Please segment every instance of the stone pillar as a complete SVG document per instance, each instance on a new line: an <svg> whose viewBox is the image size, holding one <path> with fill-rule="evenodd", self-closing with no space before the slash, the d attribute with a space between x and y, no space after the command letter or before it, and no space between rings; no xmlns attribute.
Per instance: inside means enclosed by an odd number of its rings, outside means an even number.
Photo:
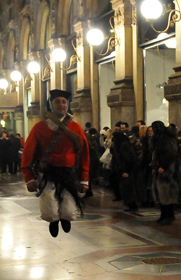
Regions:
<svg viewBox="0 0 181 280"><path fill-rule="evenodd" d="M17 95L17 107L15 108L15 112L14 117L16 125L15 124L16 129L16 133L20 133L23 138L24 136L24 120L23 103L24 85L24 78L23 76L24 70L21 63L19 62L18 64L16 61L15 65L15 69L21 73L22 77L20 81L18 82L17 83L16 89Z"/></svg>
<svg viewBox="0 0 181 280"><path fill-rule="evenodd" d="M144 100L143 83L144 83L143 79L144 75L143 62L143 49L138 47L139 44L138 39L138 33L137 16L137 12L136 1L134 0L130 0L130 1L132 5L132 26L133 54L133 81L135 97L135 111L136 109L135 116L136 120L135 121L144 119Z"/></svg>
<svg viewBox="0 0 181 280"><path fill-rule="evenodd" d="M176 42L177 40L176 49L176 64L174 68L175 73L168 78L168 84L164 87L164 91L165 97L169 102L169 123L175 123L179 130L181 130L181 35L180 37L181 31L181 20L175 23L176 31ZM181 9L181 0L177 0L180 7ZM176 1L175 3L177 11L178 10L177 3Z"/></svg>
<svg viewBox="0 0 181 280"><path fill-rule="evenodd" d="M38 122L41 120L40 105L40 86L41 72L35 74L31 74L31 93L32 97L31 106L29 107L28 108L27 114L28 118L28 130L30 131L33 126ZM35 52L33 52L29 54L29 57L30 61L37 61L40 65L39 53Z"/></svg>
<svg viewBox="0 0 181 280"><path fill-rule="evenodd" d="M50 62L52 70L50 76L51 83L50 84L50 90L55 89L60 89L65 90L66 88L66 71L62 70L61 68L65 69L65 62L59 63L61 62L56 62L53 60L51 55L50 56ZM65 49L65 38L59 38L57 39L51 39L48 43L50 50L50 51L52 54L53 50L57 48L61 48Z"/></svg>
<svg viewBox="0 0 181 280"><path fill-rule="evenodd" d="M128 122L131 128L135 123L135 100L133 84L133 51L132 28L132 6L129 0L111 0L112 6L114 12L114 21L116 41L115 52L116 50L115 71L115 86L111 89L110 93L107 98L108 106L111 107L111 127L113 128L116 122L120 120Z"/></svg>
<svg viewBox="0 0 181 280"><path fill-rule="evenodd" d="M85 123L89 121L93 126L92 119L92 104L90 90L90 51L88 43L86 39L86 35L88 30L88 23L86 22L79 22L73 26L77 35L76 38L77 49L77 53L79 58L77 62L77 89L76 94L75 94L71 103L71 109L74 115L74 118L84 129Z"/></svg>
<svg viewBox="0 0 181 280"><path fill-rule="evenodd" d="M98 63L97 65L94 61L94 51L93 46L90 46L90 72L91 88L91 92L92 110L92 127L96 128L99 132L100 128L100 120L99 103L99 86L98 81L99 83L98 70Z"/></svg>

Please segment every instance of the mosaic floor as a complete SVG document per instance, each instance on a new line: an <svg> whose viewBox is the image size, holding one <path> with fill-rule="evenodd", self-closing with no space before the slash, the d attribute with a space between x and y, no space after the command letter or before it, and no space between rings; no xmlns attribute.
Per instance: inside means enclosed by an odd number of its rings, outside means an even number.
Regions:
<svg viewBox="0 0 181 280"><path fill-rule="evenodd" d="M69 234L65 234L60 227L58 237L54 238L49 234L47 222L41 220L39 212L38 198L33 194L28 192L22 178L21 172L16 176L0 175L0 280L24 280L29 279L52 280L64 279L77 280L124 280L143 280L147 274L146 280L165 279L181 280L181 208L175 209L176 215L176 219L171 226L161 226L155 222L159 215L159 208L140 208L138 212L132 213L124 212L124 206L121 201L115 202L112 201L113 195L110 189L104 189L98 186L93 189L94 196L86 199L85 215L83 220L79 215L76 221L72 222L72 228Z"/></svg>

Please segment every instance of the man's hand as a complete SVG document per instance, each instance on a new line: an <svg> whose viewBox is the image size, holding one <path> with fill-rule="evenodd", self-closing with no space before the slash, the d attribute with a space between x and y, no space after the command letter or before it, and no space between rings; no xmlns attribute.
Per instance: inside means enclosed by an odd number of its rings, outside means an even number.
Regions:
<svg viewBox="0 0 181 280"><path fill-rule="evenodd" d="M128 173L124 173L123 172L122 177L125 178L129 177L129 174Z"/></svg>
<svg viewBox="0 0 181 280"><path fill-rule="evenodd" d="M84 184L80 184L80 187L79 192L82 193L86 193L86 191L90 188L88 186Z"/></svg>
<svg viewBox="0 0 181 280"><path fill-rule="evenodd" d="M37 183L35 182L30 182L27 184L27 188L29 192L36 192L37 190Z"/></svg>
<svg viewBox="0 0 181 280"><path fill-rule="evenodd" d="M164 169L160 167L158 170L158 173L163 173L164 171Z"/></svg>

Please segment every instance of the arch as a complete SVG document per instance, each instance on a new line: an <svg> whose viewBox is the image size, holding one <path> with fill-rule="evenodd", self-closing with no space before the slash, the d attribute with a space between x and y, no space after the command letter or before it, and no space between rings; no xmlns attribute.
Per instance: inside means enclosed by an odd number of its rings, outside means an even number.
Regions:
<svg viewBox="0 0 181 280"><path fill-rule="evenodd" d="M46 35L50 36L50 32L47 32L47 28L49 30L48 26L49 24L49 7L46 1L42 1L44 2L41 2L40 7L38 14L37 20L36 37L35 45L37 49L37 50L46 49ZM51 38L47 38L47 40L49 39Z"/></svg>
<svg viewBox="0 0 181 280"><path fill-rule="evenodd" d="M12 69L14 67L15 53L15 38L14 31L10 31L8 40L7 51L7 55L6 59L7 63L7 68Z"/></svg>
<svg viewBox="0 0 181 280"><path fill-rule="evenodd" d="M20 60L27 60L27 56L29 51L29 45L30 29L30 22L28 17L25 17L23 20L22 25L20 39L20 55L19 53Z"/></svg>
<svg viewBox="0 0 181 280"><path fill-rule="evenodd" d="M69 31L69 17L70 11L72 0L59 0L58 5L58 13L57 25L59 29L58 28L57 34L58 32L57 36L59 37L63 36L67 36Z"/></svg>

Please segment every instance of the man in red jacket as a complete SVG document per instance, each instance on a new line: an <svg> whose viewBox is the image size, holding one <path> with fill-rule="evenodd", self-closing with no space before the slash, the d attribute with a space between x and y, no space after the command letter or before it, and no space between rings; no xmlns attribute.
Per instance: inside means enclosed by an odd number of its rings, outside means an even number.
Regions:
<svg viewBox="0 0 181 280"><path fill-rule="evenodd" d="M72 116L68 113L68 104L71 93L58 89L50 90L50 96L48 102L48 111L50 111L48 120L42 120L33 127L25 143L22 159L21 167L27 187L30 192L35 192L38 188L40 197L46 187L47 183L51 182L55 187L55 197L60 206L63 199L63 194L65 190L69 192L74 199L77 206L81 209L81 205L78 193L76 182L79 181L79 192L85 193L88 189L89 171L89 150L87 140L83 130L79 124L72 120ZM62 219L60 214L60 219L50 222L49 227L50 233L55 238L58 234L59 227L58 225L60 220L62 227L65 232L69 232L71 227L70 220ZM39 169L41 165L42 176L41 183L38 186L34 172L32 167L34 163L38 163Z"/></svg>

